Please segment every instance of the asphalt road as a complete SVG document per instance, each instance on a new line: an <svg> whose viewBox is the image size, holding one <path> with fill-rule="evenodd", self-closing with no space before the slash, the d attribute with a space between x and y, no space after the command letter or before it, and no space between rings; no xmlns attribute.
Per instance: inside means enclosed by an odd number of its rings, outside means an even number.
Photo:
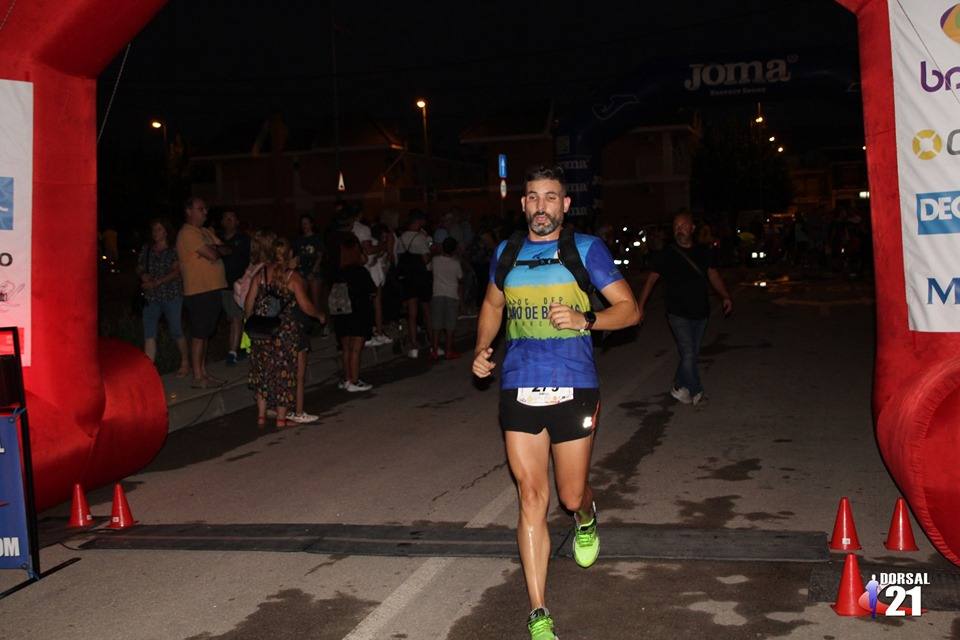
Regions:
<svg viewBox="0 0 960 640"><path fill-rule="evenodd" d="M897 555L882 547L897 493L874 444L869 404L874 347L870 285L831 280L735 285L736 311L730 319L712 318L704 343L703 376L709 401L697 407L679 405L667 395L676 358L660 303L652 304L642 328L599 354L603 409L592 474L603 526L642 525L705 529L831 532L839 496L850 497L866 563L960 572L938 556L914 524L921 552ZM377 387L365 396L324 387L309 395L306 408L321 415L321 423L279 431L257 429L252 408L174 433L151 466L124 482L134 515L144 524L317 523L513 528L518 511L497 422L497 390L476 388L465 359L436 365L400 360L363 375ZM43 548L44 568L78 556L81 560L0 602L0 638L203 639L525 639L526 598L518 561L508 558L406 558L263 551L133 550L77 550L83 536ZM547 597L562 638L876 638L960 638L958 613L933 609L918 618L876 620L841 618L811 595L811 563L695 560L612 560L602 559L588 571L561 557L551 563ZM111 491L89 494L95 515L109 514ZM67 506L42 514L49 538ZM553 501L551 523L562 528L570 519ZM2 589L21 577L8 571L0 579Z"/></svg>

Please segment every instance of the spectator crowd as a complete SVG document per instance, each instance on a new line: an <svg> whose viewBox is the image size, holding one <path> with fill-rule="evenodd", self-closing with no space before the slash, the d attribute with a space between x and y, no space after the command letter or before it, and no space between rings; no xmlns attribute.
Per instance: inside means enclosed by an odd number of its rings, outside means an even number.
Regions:
<svg viewBox="0 0 960 640"><path fill-rule="evenodd" d="M335 336L341 367L340 389L350 393L369 391L373 386L359 377L362 349L388 344L412 359L425 358L431 362L457 359L457 319L476 312L485 291L490 261L499 239L513 227L496 220L475 233L467 217L455 210L443 214L434 227L421 210L411 210L400 220L398 215L376 216L346 204L338 204L333 221L322 231L312 215L300 215L296 237L287 238L267 228L247 229L234 209L211 216L203 199L191 196L184 204L182 224L176 233L168 220L156 219L149 222L149 239L139 251L136 269L141 289L144 351L152 361L157 358L157 337L162 320L180 355L177 377L189 377L192 388L214 388L227 384L206 368L210 341L219 331L227 344L226 366L249 361L248 385L257 400L259 427L274 417L278 427L318 420L304 409L304 387L312 336Z"/></svg>

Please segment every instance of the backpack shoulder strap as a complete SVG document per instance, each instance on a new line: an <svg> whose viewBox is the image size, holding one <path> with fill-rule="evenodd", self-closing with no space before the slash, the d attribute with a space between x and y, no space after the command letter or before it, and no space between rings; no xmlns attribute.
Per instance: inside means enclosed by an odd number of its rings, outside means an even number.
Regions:
<svg viewBox="0 0 960 640"><path fill-rule="evenodd" d="M576 245L575 234L573 227L565 227L561 232L558 242L558 250L559 258L564 267L568 269L575 278L580 289L590 294L594 293L596 290L590 279L588 271L584 265L581 257Z"/></svg>
<svg viewBox="0 0 960 640"><path fill-rule="evenodd" d="M700 277L707 279L707 277L696 263L685 253L675 244L671 244L670 246L679 256L685 260Z"/></svg>
<svg viewBox="0 0 960 640"><path fill-rule="evenodd" d="M527 234L525 231L519 230L513 233L508 240L498 260L495 273L495 285L503 292L506 277L515 265L517 257L522 247Z"/></svg>

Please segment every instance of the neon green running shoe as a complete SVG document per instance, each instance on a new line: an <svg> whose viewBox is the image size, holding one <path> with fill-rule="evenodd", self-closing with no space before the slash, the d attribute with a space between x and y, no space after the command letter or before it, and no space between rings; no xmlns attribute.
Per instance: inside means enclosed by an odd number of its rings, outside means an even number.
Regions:
<svg viewBox="0 0 960 640"><path fill-rule="evenodd" d="M554 622L547 608L542 607L532 611L529 616L527 624L531 640L559 640L558 636L554 633Z"/></svg>
<svg viewBox="0 0 960 640"><path fill-rule="evenodd" d="M584 568L590 567L596 560L599 554L600 544L597 528L597 514L595 504L592 506L593 516L589 522L584 523L580 523L575 514L575 525L573 545L573 552L574 558L578 565Z"/></svg>

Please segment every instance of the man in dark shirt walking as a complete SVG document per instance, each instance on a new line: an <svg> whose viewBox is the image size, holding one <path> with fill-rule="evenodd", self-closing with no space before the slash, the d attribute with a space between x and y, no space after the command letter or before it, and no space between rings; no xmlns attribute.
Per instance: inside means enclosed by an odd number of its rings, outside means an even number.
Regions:
<svg viewBox="0 0 960 640"><path fill-rule="evenodd" d="M700 404L704 396L697 363L702 339L709 315L709 286L721 297L724 316L732 312L732 301L720 276L715 267L712 251L708 246L694 244L693 235L696 228L691 213L684 211L673 216L673 231L675 242L662 250L653 260L652 268L639 299L642 319L646 303L656 283L662 278L664 282L667 318L672 330L680 356L680 363L676 372L671 394L675 399L686 404Z"/></svg>

